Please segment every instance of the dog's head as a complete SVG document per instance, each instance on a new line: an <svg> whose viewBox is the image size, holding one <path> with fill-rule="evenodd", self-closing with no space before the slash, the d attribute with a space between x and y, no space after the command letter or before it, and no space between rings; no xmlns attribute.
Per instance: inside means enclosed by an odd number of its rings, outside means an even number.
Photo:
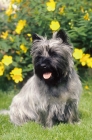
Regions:
<svg viewBox="0 0 92 140"><path fill-rule="evenodd" d="M55 32L52 37L51 39L47 39L45 36L45 38L36 34L33 35L32 55L34 67L35 74L42 80L43 80L48 84L58 84L58 82L62 82L68 77L71 72L73 66L72 55L72 47L69 42L68 36L66 34L63 30L58 31L60 32Z"/></svg>

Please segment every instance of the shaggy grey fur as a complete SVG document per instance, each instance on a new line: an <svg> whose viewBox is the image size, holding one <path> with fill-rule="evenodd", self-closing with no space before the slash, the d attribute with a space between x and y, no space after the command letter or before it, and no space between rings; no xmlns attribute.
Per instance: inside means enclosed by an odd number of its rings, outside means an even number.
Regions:
<svg viewBox="0 0 92 140"><path fill-rule="evenodd" d="M9 112L5 112L10 115L10 121L17 125L21 125L26 122L30 121L34 121L43 125L47 127L51 127L55 124L60 122L69 123L73 123L78 121L79 120L78 115L78 106L81 90L82 88L81 83L77 74L75 70L74 71L74 66L72 56L72 46L69 44L67 35L61 30L58 32L54 33L52 39L48 39L38 35L37 34L33 35L32 55L33 59L34 69L34 74L27 82L18 94L14 97L10 106L10 108ZM43 69L46 69L48 73L50 70L52 73L52 77L45 79L42 77ZM46 65L43 67L42 63Z"/></svg>

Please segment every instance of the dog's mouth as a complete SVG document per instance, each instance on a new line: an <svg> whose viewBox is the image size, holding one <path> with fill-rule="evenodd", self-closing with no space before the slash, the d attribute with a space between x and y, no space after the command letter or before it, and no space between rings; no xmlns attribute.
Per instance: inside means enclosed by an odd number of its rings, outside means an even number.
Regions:
<svg viewBox="0 0 92 140"><path fill-rule="evenodd" d="M43 73L43 78L47 80L51 78L52 77L52 73L50 72L45 72L47 73Z"/></svg>

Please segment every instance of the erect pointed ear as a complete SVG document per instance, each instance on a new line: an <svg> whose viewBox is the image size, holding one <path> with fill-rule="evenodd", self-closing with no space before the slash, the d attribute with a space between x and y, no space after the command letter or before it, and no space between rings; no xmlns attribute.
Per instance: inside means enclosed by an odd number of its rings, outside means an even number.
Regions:
<svg viewBox="0 0 92 140"><path fill-rule="evenodd" d="M62 29L58 31L55 36L57 38L61 38L63 42L63 43L70 44L69 41L70 43L68 35L67 36L66 32Z"/></svg>
<svg viewBox="0 0 92 140"><path fill-rule="evenodd" d="M32 34L32 39L33 41L37 40L41 40L42 38L40 35L36 34Z"/></svg>

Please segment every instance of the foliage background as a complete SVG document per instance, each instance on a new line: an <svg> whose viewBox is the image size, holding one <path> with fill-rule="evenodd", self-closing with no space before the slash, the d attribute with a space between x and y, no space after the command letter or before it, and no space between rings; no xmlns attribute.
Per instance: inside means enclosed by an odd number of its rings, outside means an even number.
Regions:
<svg viewBox="0 0 92 140"><path fill-rule="evenodd" d="M37 0L39 1L33 0L35 1L29 0L11 0L9 8L6 11L2 9L2 12L0 12L0 81L1 85L0 86L5 87L5 82L11 83L14 85L19 84L17 83L23 82L31 76L31 72L33 68L31 55L30 52L31 48L32 40L31 34L36 33L45 36L46 34L49 38L53 32L59 30L60 28L65 30L68 34L72 43L73 43L74 48L77 48L77 53L75 49L74 58L75 64L78 71L80 67L84 70L83 68L92 68L92 56L91 58L92 50L92 7L91 0L81 0L83 1L77 0L70 0L72 1L64 0ZM53 21L53 26L52 24Z"/></svg>

